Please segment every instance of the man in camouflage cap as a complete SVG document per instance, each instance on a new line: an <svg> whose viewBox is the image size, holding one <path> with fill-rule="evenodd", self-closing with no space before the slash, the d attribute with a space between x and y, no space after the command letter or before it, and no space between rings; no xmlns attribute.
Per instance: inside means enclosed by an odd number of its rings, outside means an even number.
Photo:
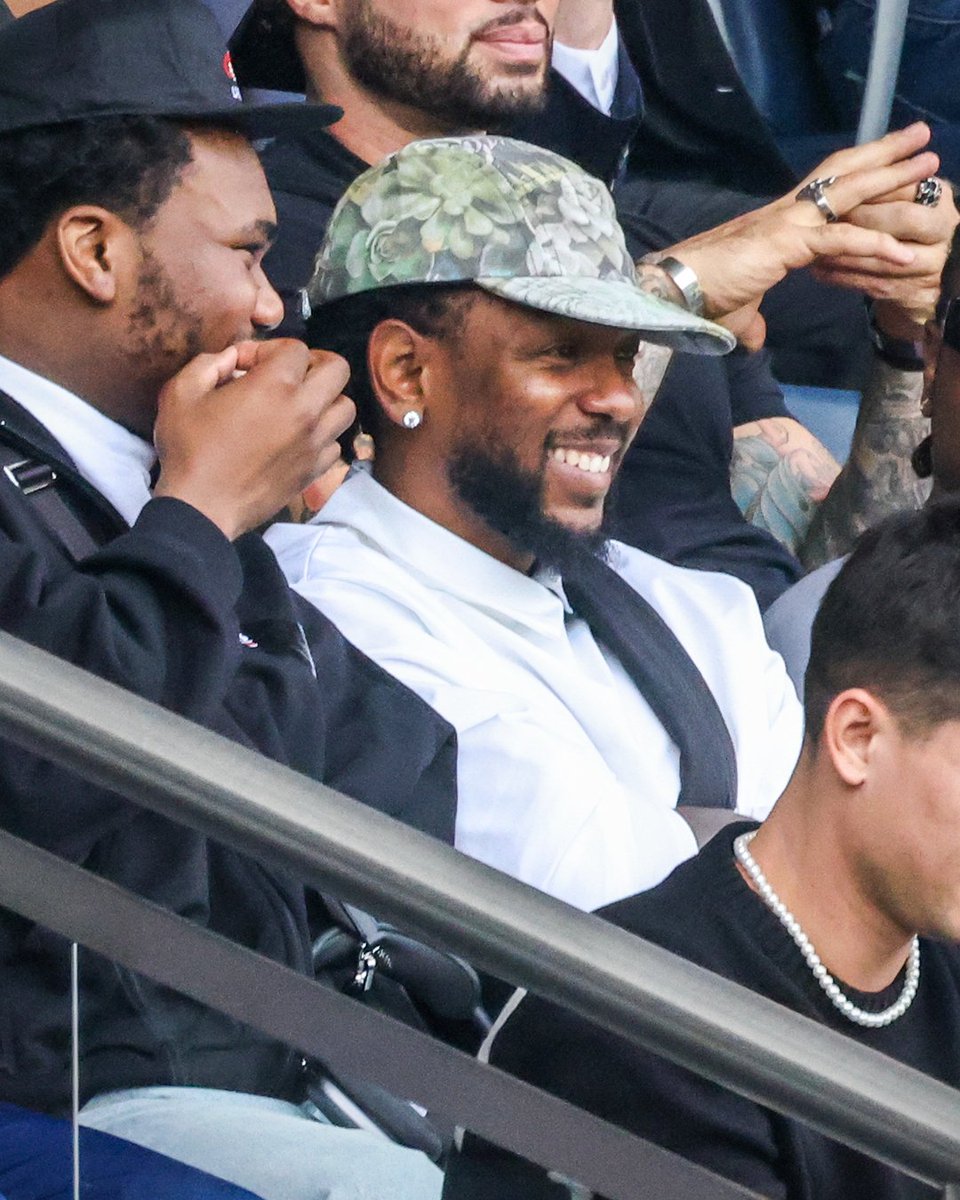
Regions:
<svg viewBox="0 0 960 1200"><path fill-rule="evenodd" d="M732 343L727 331L642 291L605 187L557 155L506 139L478 136L415 142L359 178L337 207L304 299L309 341L338 349L352 364L351 394L377 449L372 475L356 469L309 526L275 526L268 537L292 585L331 618L348 638L416 690L457 728L459 746L456 842L460 849L587 909L653 885L696 848L695 835L676 805L764 815L786 781L800 745L800 710L781 663L767 648L751 591L730 577L686 571L602 538L606 494L644 413L634 362L654 342L703 353L723 353Z"/></svg>

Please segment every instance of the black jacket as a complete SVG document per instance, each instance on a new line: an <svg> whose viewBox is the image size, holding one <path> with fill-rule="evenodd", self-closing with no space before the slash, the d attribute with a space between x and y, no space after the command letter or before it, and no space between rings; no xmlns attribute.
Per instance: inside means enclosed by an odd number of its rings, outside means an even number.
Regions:
<svg viewBox="0 0 960 1200"><path fill-rule="evenodd" d="M615 9L620 32L642 83L644 102L642 132L633 144L630 167L645 178L694 179L761 196L781 194L794 185L798 175L784 156L772 132L743 83L718 30L706 0L616 0Z"/></svg>
<svg viewBox="0 0 960 1200"><path fill-rule="evenodd" d="M447 840L451 840L455 803L454 732L417 698L345 641L335 627L290 592L268 547L254 534L232 543L191 506L170 498L153 499L130 530L101 496L77 476L62 450L30 416L0 393L0 440L56 466L61 494L103 547L78 564L70 560L28 499L0 474L0 627L121 686ZM20 749L0 744L0 821L3 827L297 970L309 970L309 935L306 895L299 881L147 811ZM299 1094L300 1055L121 968L81 950L81 1099L104 1090L151 1084L201 1085L282 1096ZM67 943L18 916L0 909L0 1099L56 1113L69 1108L69 964ZM319 678L302 650L299 627L305 631Z"/></svg>

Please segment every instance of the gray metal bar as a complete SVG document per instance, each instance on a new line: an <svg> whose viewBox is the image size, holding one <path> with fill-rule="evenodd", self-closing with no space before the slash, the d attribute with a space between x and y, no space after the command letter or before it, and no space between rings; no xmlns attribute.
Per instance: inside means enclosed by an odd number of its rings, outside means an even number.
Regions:
<svg viewBox="0 0 960 1200"><path fill-rule="evenodd" d="M756 1194L666 1150L604 1122L501 1071L250 950L246 949L0 830L0 904L135 971L260 1030L317 1059L342 1078L369 1080L548 1168L559 1170L612 1200L756 1200Z"/></svg>
<svg viewBox="0 0 960 1200"><path fill-rule="evenodd" d="M0 633L0 726L11 739L143 804L255 855L290 867L310 882L436 938L478 965L557 1001L627 1038L908 1172L939 1183L960 1180L960 1094L780 1006L501 874L354 802L37 650Z"/></svg>
<svg viewBox="0 0 960 1200"><path fill-rule="evenodd" d="M861 143L880 137L888 130L905 35L909 0L877 0L874 21L874 28L856 142Z"/></svg>

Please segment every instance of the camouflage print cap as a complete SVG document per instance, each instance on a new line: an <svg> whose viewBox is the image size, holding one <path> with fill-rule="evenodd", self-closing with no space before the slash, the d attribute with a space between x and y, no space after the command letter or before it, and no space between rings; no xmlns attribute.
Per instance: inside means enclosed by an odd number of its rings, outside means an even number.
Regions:
<svg viewBox="0 0 960 1200"><path fill-rule="evenodd" d="M332 216L310 282L301 295L305 319L323 305L362 292L401 284L471 282L495 295L546 312L595 324L638 330L646 340L699 354L723 354L736 344L732 333L641 290L608 189L575 164L549 151L511 139L478 135L415 141L362 174L345 193Z"/></svg>

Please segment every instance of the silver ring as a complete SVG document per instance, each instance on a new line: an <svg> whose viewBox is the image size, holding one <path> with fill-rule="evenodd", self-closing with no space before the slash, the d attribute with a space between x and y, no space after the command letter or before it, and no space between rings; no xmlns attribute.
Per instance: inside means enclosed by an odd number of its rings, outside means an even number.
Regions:
<svg viewBox="0 0 960 1200"><path fill-rule="evenodd" d="M934 177L928 177L918 182L914 202L920 205L928 207L936 207L942 195L943 189L942 181Z"/></svg>
<svg viewBox="0 0 960 1200"><path fill-rule="evenodd" d="M812 201L829 224L839 220L838 214L834 211L824 193L824 189L837 182L834 176L822 179L814 179L802 187L796 195L796 201Z"/></svg>

